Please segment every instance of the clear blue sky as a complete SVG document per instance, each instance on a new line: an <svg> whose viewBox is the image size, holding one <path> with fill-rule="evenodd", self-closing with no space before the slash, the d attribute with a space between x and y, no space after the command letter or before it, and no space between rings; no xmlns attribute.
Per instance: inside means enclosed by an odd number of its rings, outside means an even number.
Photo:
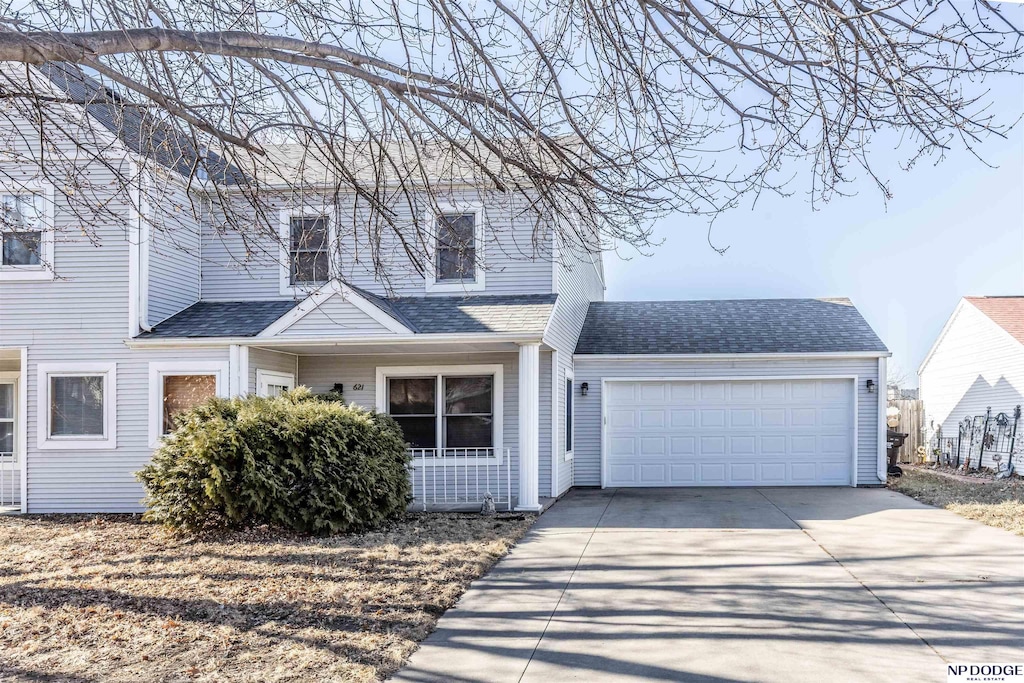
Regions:
<svg viewBox="0 0 1024 683"><path fill-rule="evenodd" d="M889 178L893 197L888 203L869 181L855 183L855 197L839 197L813 211L803 192L787 198L763 195L754 208L739 208L720 216L711 236L717 246L730 246L721 257L706 244L707 222L686 216L665 218L656 225L654 236L665 240L649 257L623 250L626 261L612 253L605 255L608 300L705 299L849 296L893 353L892 365L908 374L909 386L917 386L916 370L959 298L965 295L1024 294L1024 125L1018 125L1007 140L991 136L979 148L990 168L966 152L951 153L942 163L926 160L908 172L899 167L906 154L879 143L870 149L882 176ZM1003 112L1018 117L1024 110L1023 89Z"/></svg>

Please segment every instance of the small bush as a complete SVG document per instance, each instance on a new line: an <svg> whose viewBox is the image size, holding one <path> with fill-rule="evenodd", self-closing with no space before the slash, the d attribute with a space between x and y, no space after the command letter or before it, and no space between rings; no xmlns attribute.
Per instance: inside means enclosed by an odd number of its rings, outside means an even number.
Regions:
<svg viewBox="0 0 1024 683"><path fill-rule="evenodd" d="M315 534L350 532L376 527L403 514L411 497L406 446L400 427L388 416L312 396L307 389L302 388L274 398L214 399L180 415L177 429L163 441L150 463L136 474L147 490L145 518L185 532L214 527L235 528L258 524L271 524Z"/></svg>

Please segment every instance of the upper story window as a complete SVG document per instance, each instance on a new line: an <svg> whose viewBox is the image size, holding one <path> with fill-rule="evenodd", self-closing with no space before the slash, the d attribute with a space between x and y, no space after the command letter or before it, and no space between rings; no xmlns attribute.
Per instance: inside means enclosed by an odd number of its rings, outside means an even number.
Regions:
<svg viewBox="0 0 1024 683"><path fill-rule="evenodd" d="M0 280L27 280L52 279L53 235L48 207L48 198L43 192L20 191L0 193L0 236L2 240L2 253L0 257Z"/></svg>
<svg viewBox="0 0 1024 683"><path fill-rule="evenodd" d="M38 266L41 261L41 251L43 228L42 198L33 194L23 194L17 195L5 194L0 197L0 209L2 213L3 237L2 265L27 266Z"/></svg>
<svg viewBox="0 0 1024 683"><path fill-rule="evenodd" d="M478 207L452 207L442 206L442 212L433 217L435 240L433 247L432 262L427 274L427 291L455 292L466 291L479 291L484 289L484 273L481 260L482 248L482 210Z"/></svg>
<svg viewBox="0 0 1024 683"><path fill-rule="evenodd" d="M437 223L436 282L475 281L476 270L475 213L444 214L439 217Z"/></svg>
<svg viewBox="0 0 1024 683"><path fill-rule="evenodd" d="M329 239L328 220L327 216L307 217L290 217L289 269L290 273L289 284L294 285L320 284L329 280Z"/></svg>
<svg viewBox="0 0 1024 683"><path fill-rule="evenodd" d="M282 211L279 234L281 245L281 267L280 290L282 294L303 294L324 284L332 279L332 246L334 242L333 214L330 209L301 208Z"/></svg>

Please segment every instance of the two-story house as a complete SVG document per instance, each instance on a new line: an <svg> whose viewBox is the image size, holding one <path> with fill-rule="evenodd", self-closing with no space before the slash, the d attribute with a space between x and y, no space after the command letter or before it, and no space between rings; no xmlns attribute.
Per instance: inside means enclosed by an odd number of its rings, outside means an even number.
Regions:
<svg viewBox="0 0 1024 683"><path fill-rule="evenodd" d="M234 190L228 172L198 183L192 172L196 156L183 142L152 149L137 139L146 115L107 92L87 106L52 105L69 145L102 144L103 154L75 164L72 181L64 177L71 154L31 149L41 136L11 130L0 156L9 187L0 188L4 211L0 298L0 488L3 503L30 512L139 511L143 491L133 476L173 424L174 413L213 395L273 394L302 384L390 414L400 423L414 455L411 474L418 505L479 504L485 493L517 509L536 510L574 486L879 486L884 480L886 348L847 299L606 302L602 257L522 218L514 198L452 178L433 184L433 196L395 210L423 216L436 227L426 273L407 263L402 248L377 245L375 259L362 257L363 211L355 197L338 196L311 176L300 193L265 177L262 201L276 221L276 234L223 229L220 213ZM74 69L50 64L40 70L60 92L100 92L100 86ZM308 150L285 145L269 151L280 160L308 157ZM82 216L81 193L89 192L94 215ZM386 278L375 264L383 252L389 261ZM103 125L81 130L84 116ZM24 126L59 125L39 119Z"/></svg>

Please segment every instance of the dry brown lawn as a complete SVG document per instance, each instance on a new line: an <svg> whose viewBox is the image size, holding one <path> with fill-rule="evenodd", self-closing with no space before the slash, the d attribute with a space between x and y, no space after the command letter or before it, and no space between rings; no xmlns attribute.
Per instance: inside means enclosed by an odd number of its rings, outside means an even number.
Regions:
<svg viewBox="0 0 1024 683"><path fill-rule="evenodd" d="M943 508L988 525L1009 530L1019 535L1024 535L1024 480L1018 477L1004 480L973 481L945 476L915 468L905 468L903 477L889 479L889 487L923 502Z"/></svg>
<svg viewBox="0 0 1024 683"><path fill-rule="evenodd" d="M533 516L414 515L384 532L313 539L264 529L196 540L179 539L132 516L0 517L0 681L374 681L398 669L447 608L523 535Z"/></svg>

